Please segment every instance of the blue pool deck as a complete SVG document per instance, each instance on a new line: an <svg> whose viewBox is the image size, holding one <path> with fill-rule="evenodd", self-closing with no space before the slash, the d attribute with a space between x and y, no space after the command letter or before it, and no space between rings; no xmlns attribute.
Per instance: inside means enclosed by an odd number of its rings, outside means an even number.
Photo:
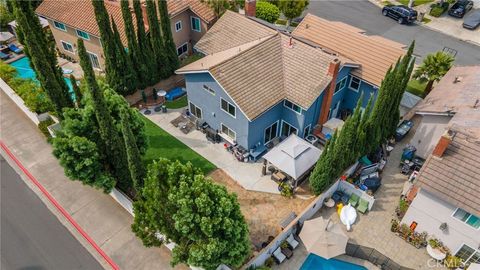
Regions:
<svg viewBox="0 0 480 270"><path fill-rule="evenodd" d="M332 258L328 260L314 254L309 254L300 269L301 270L367 270L366 267L347 262Z"/></svg>

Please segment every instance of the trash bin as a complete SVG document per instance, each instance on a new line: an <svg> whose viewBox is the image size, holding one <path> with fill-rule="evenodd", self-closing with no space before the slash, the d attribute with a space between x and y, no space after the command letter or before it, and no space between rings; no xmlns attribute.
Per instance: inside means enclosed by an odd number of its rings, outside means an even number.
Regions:
<svg viewBox="0 0 480 270"><path fill-rule="evenodd" d="M162 112L165 113L167 112L167 107L164 105L162 105Z"/></svg>

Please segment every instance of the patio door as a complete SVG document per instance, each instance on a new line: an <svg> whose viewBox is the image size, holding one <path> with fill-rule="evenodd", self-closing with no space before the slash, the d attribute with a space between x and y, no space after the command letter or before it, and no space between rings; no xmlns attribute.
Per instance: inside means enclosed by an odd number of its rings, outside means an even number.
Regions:
<svg viewBox="0 0 480 270"><path fill-rule="evenodd" d="M329 119L334 118L338 117L337 116L340 102L339 100L335 105L331 112L330 117L329 115Z"/></svg>
<svg viewBox="0 0 480 270"><path fill-rule="evenodd" d="M284 137L288 137L290 134L295 133L293 134L298 134L298 130L294 127L286 122L282 120L282 122L281 135Z"/></svg>
<svg viewBox="0 0 480 270"><path fill-rule="evenodd" d="M195 116L200 119L202 118L202 110L194 104L191 101L190 103L190 107L189 105L190 111L194 116Z"/></svg>

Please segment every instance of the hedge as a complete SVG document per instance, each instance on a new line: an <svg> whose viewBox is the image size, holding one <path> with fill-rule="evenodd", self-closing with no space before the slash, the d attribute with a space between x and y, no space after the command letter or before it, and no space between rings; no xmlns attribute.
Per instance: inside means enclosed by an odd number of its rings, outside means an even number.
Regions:
<svg viewBox="0 0 480 270"><path fill-rule="evenodd" d="M264 20L270 23L274 23L279 17L280 15L280 11L278 7L268 2L259 1L256 5L256 17L260 19Z"/></svg>

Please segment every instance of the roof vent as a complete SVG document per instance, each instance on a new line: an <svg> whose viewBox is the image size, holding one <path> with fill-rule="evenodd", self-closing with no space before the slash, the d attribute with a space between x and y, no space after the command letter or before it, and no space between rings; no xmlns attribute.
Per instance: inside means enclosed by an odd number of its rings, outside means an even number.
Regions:
<svg viewBox="0 0 480 270"><path fill-rule="evenodd" d="M462 81L462 77L458 76L456 76L453 82L453 83L457 83Z"/></svg>
<svg viewBox="0 0 480 270"><path fill-rule="evenodd" d="M305 26L306 29L309 29L309 25L308 22Z"/></svg>
<svg viewBox="0 0 480 270"><path fill-rule="evenodd" d="M474 109L478 109L478 108L480 105L480 100L478 99L477 98L473 106Z"/></svg>

